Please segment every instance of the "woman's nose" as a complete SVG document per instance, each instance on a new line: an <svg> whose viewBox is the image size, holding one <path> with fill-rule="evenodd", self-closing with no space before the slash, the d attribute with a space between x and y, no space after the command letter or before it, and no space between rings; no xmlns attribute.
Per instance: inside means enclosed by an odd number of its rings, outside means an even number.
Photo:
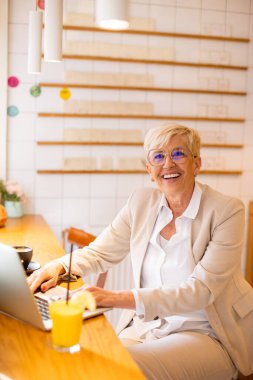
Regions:
<svg viewBox="0 0 253 380"><path fill-rule="evenodd" d="M171 167L175 165L175 163L172 159L170 155L171 154L166 154L165 159L165 163L164 161L163 167L166 168Z"/></svg>

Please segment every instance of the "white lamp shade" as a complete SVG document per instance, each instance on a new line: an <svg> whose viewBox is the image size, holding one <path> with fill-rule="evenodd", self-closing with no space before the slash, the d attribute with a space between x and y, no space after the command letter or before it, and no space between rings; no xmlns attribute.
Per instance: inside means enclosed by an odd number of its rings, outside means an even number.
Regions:
<svg viewBox="0 0 253 380"><path fill-rule="evenodd" d="M62 60L62 48L63 26L63 0L45 0L45 16L44 39L44 60L50 62L58 62Z"/></svg>
<svg viewBox="0 0 253 380"><path fill-rule="evenodd" d="M96 13L96 24L100 27L106 29L118 30L127 29L129 25L128 18L128 0L96 0L95 15Z"/></svg>
<svg viewBox="0 0 253 380"><path fill-rule="evenodd" d="M42 12L38 11L29 11L29 21L28 44L28 73L33 74L39 74L41 71L41 56L42 34L42 25L43 23Z"/></svg>

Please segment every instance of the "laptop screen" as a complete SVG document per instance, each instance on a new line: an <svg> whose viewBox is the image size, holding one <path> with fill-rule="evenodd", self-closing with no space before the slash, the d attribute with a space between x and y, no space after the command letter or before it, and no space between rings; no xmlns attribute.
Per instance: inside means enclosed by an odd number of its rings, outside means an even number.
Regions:
<svg viewBox="0 0 253 380"><path fill-rule="evenodd" d="M33 295L31 292L26 280L26 275L19 257L15 249L4 244L0 244L0 311L31 324L41 329L45 329L42 319L35 304Z"/></svg>

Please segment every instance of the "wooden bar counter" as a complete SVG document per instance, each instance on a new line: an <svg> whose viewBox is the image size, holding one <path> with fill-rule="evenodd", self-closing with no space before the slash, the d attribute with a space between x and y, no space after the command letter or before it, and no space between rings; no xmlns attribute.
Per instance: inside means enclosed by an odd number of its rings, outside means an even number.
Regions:
<svg viewBox="0 0 253 380"><path fill-rule="evenodd" d="M105 316L100 316L84 321L81 336L81 351L75 354L59 353L52 348L50 332L43 332L27 324L4 315L0 313L0 380L8 378L15 380L67 380L71 379L78 380L129 379L144 380L144 376L119 340ZM0 242L9 245L25 245L30 246L34 249L33 260L38 261L43 265L50 260L65 254L63 249L43 218L37 215L27 215L19 219L9 219L5 227L0 229Z"/></svg>

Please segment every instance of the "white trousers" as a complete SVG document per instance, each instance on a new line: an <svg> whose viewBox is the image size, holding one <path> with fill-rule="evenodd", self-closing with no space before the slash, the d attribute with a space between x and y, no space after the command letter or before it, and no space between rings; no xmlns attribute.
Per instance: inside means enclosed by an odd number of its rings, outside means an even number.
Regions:
<svg viewBox="0 0 253 380"><path fill-rule="evenodd" d="M201 333L189 331L184 331L171 334L163 338L142 343L134 340L128 339L122 337L121 340L147 379L152 380L231 380L236 377L237 373L236 369L231 360L227 352L219 342L211 337Z"/></svg>

